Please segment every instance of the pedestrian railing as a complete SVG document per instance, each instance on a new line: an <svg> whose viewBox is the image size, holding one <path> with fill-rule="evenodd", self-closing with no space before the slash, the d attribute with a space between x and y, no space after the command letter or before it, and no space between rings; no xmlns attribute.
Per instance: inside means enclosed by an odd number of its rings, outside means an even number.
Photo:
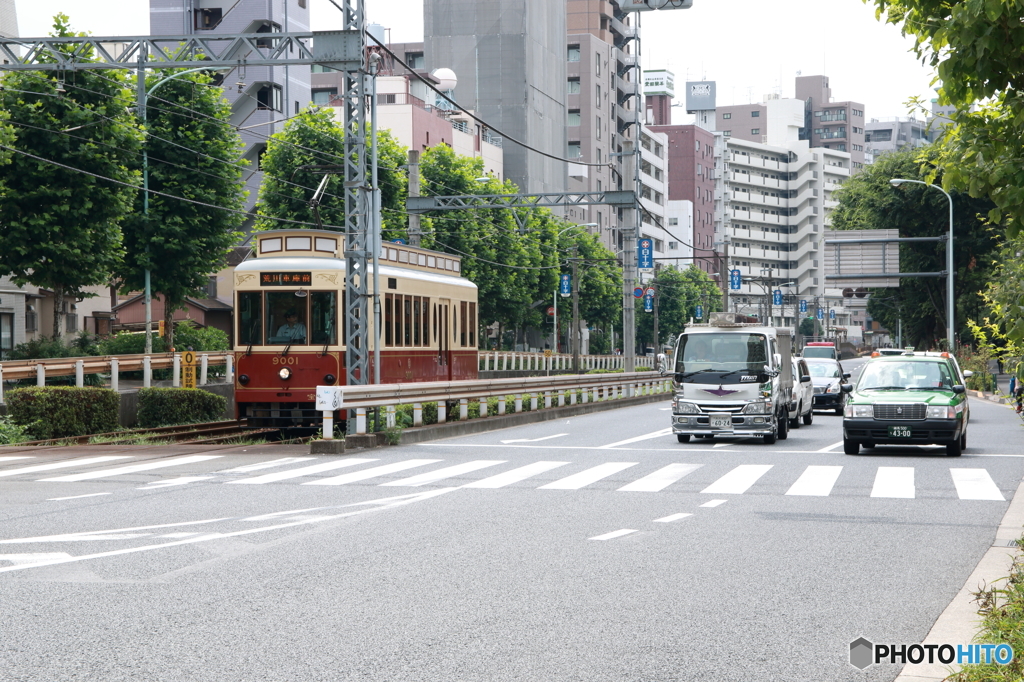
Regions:
<svg viewBox="0 0 1024 682"><path fill-rule="evenodd" d="M141 371L143 375L143 387L150 387L152 383L152 372L156 369L172 369L172 386L180 386L181 374L181 353L162 353L158 354L141 354L110 356L96 356L6 361L0 363L0 404L4 403L3 382L36 378L36 386L44 386L47 377L76 376L76 386L84 387L85 376L92 374L109 374L110 389L119 390L119 372ZM211 367L225 366L225 381L232 381L234 354L228 351L210 352L198 351L198 364L197 381L198 385L206 385L210 377L209 371Z"/></svg>
<svg viewBox="0 0 1024 682"><path fill-rule="evenodd" d="M488 398L497 397L496 416L522 412L524 401L528 401L531 411L537 410L540 403L545 408L666 393L671 393L671 378L651 371L628 373L511 378L503 379L387 384L360 386L317 386L317 409L322 411L324 419L324 439L333 438L333 418L336 410L355 410L356 434L367 434L366 409L385 408L385 426L395 427L397 406L412 404L412 426L423 426L423 404L437 402L437 423L446 423L448 403L458 402L459 422L469 419L469 401L478 401L480 418L488 416ZM512 405L508 405L508 397L513 397Z"/></svg>
<svg viewBox="0 0 1024 682"><path fill-rule="evenodd" d="M479 371L546 371L571 370L573 365L573 356L569 354L552 354L503 351L478 351ZM587 371L596 369L615 370L624 368L624 357L620 355L580 355L580 371ZM646 358L637 358L638 363L642 363Z"/></svg>

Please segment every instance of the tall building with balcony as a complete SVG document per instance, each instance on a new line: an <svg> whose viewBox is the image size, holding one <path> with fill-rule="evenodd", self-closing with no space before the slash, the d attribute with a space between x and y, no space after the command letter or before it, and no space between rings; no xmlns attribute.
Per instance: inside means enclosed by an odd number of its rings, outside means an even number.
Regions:
<svg viewBox="0 0 1024 682"><path fill-rule="evenodd" d="M885 119L872 119L865 127L865 149L876 158L880 155L889 152L905 149L914 149L928 145L930 141L929 136L928 123L912 117L897 117Z"/></svg>
<svg viewBox="0 0 1024 682"><path fill-rule="evenodd" d="M733 310L770 319L774 325L794 328L802 318L818 309L836 310L836 326L850 326L850 312L842 306L842 289L825 281L823 233L830 223L830 213L838 203L831 195L851 173L851 154L828 148L811 148L808 140L798 139L804 120L804 103L799 100L772 100L765 105L766 142L755 142L719 133L715 135L715 168L722 176L716 188L715 215L717 241L730 241L728 268L740 270L744 280L740 291L730 291ZM773 290L780 289L785 299L781 307L768 303ZM807 301L808 313L799 314L800 300Z"/></svg>
<svg viewBox="0 0 1024 682"><path fill-rule="evenodd" d="M243 157L251 163L244 173L245 188L249 191L246 208L251 209L257 198L262 175L259 169L259 160L266 147L268 137L282 129L285 119L296 114L311 101L309 66L252 67L243 65L233 69L221 78L225 94L232 106L231 124L239 128L245 147ZM168 35L306 32L310 30L308 0L201 0L150 0L150 29L153 36ZM159 106L159 102L150 102L150 107Z"/></svg>

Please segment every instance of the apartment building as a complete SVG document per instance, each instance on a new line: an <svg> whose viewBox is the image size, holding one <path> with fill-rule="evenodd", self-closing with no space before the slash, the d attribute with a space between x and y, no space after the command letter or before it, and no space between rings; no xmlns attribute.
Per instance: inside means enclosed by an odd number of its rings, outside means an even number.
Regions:
<svg viewBox="0 0 1024 682"><path fill-rule="evenodd" d="M914 149L930 144L928 123L912 117L895 117L883 119L872 119L865 125L865 150L876 158L881 154L909 148Z"/></svg>
<svg viewBox="0 0 1024 682"><path fill-rule="evenodd" d="M829 214L837 204L831 195L851 174L851 153L831 149L810 147L809 141L798 139L804 120L804 103L799 100L771 100L765 106L765 126L768 143L750 141L718 132L715 136L715 167L721 177L715 191L715 226L717 241L729 241L728 269L739 269L743 278L742 290L730 292L733 310L767 319L777 326L795 328L801 318L819 309L836 311L835 326L850 327L850 312L842 306L842 288L825 281L822 236L830 223ZM769 303L772 291L778 289L785 295L782 307ZM800 300L807 301L808 313L799 314ZM859 331L859 327L850 330L851 340Z"/></svg>
<svg viewBox="0 0 1024 682"><path fill-rule="evenodd" d="M667 220L668 183L669 179L667 147L667 134L641 128L640 136L641 168L640 179L641 226L640 237L652 239L656 263L665 263L664 259L670 256L670 246L674 245L674 250L678 251L678 240L672 236ZM622 249L628 246L623 242Z"/></svg>
<svg viewBox="0 0 1024 682"><path fill-rule="evenodd" d="M240 65L221 78L226 96L232 106L231 124L239 128L245 147L243 156L251 163L244 176L246 188L249 192L246 209L251 209L257 198L262 175L259 169L259 159L266 147L267 137L282 129L285 119L296 114L311 101L309 66L255 67ZM204 0L200 3L193 0L150 0L150 35L170 35L305 32L310 30L308 0Z"/></svg>

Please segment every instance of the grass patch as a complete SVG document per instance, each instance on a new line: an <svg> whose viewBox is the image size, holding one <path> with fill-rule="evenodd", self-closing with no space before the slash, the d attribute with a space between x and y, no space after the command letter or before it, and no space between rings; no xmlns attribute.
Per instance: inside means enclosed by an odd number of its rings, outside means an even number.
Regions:
<svg viewBox="0 0 1024 682"><path fill-rule="evenodd" d="M138 434L102 435L92 436L87 443L92 444L142 445L161 445L173 443L175 441L165 438L161 438L157 435L151 434L140 433Z"/></svg>
<svg viewBox="0 0 1024 682"><path fill-rule="evenodd" d="M1024 625L1024 555L1019 554L1014 557L1009 576L984 587L973 593L979 607L978 612L982 619L980 630L975 637L975 642L987 644L1008 644L1013 648L1014 658L1007 666L994 663L964 665L959 672L947 678L947 682L997 682L1024 679ZM1024 537L1016 541L1019 548L1024 547Z"/></svg>

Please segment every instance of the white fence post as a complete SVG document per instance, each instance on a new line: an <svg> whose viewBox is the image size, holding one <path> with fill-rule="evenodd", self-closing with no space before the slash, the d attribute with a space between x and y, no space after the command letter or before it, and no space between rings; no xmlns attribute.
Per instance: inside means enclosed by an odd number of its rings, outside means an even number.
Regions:
<svg viewBox="0 0 1024 682"><path fill-rule="evenodd" d="M199 385L207 385L208 373L208 365L209 359L207 354L203 354L200 359L200 370Z"/></svg>
<svg viewBox="0 0 1024 682"><path fill-rule="evenodd" d="M76 387L84 387L84 363L81 359L75 362L75 369Z"/></svg>
<svg viewBox="0 0 1024 682"><path fill-rule="evenodd" d="M422 410L422 403L413 403L413 427L419 427L423 425Z"/></svg>
<svg viewBox="0 0 1024 682"><path fill-rule="evenodd" d="M464 421L468 419L468 399L462 398L464 399L460 399L460 420Z"/></svg>
<svg viewBox="0 0 1024 682"><path fill-rule="evenodd" d="M438 400L437 403L437 423L442 424L447 422L447 402L444 400Z"/></svg>
<svg viewBox="0 0 1024 682"><path fill-rule="evenodd" d="M551 395L550 391L544 391L544 408L546 409L551 407Z"/></svg>
<svg viewBox="0 0 1024 682"><path fill-rule="evenodd" d="M37 382L37 386L41 387L45 386L45 366L42 364L36 364Z"/></svg>
<svg viewBox="0 0 1024 682"><path fill-rule="evenodd" d="M356 408L356 434L367 434L366 412L366 408Z"/></svg>
<svg viewBox="0 0 1024 682"><path fill-rule="evenodd" d="M334 412L332 411L326 410L322 412L323 418L322 436L324 440L333 440L333 418Z"/></svg>
<svg viewBox="0 0 1024 682"><path fill-rule="evenodd" d="M565 390L558 390L558 398L557 404L560 408L565 405Z"/></svg>
<svg viewBox="0 0 1024 682"><path fill-rule="evenodd" d="M522 412L522 394L516 394L514 402L514 410L516 414Z"/></svg>
<svg viewBox="0 0 1024 682"><path fill-rule="evenodd" d="M113 356L110 361L110 374L111 390L115 391L119 391L119 359Z"/></svg>
<svg viewBox="0 0 1024 682"><path fill-rule="evenodd" d="M488 397L479 397L479 417L488 417Z"/></svg>
<svg viewBox="0 0 1024 682"><path fill-rule="evenodd" d="M385 415L386 421L386 426L389 428L394 428L396 425L396 408L393 404L386 407Z"/></svg>
<svg viewBox="0 0 1024 682"><path fill-rule="evenodd" d="M570 405L575 405L577 401L577 389L578 388L574 387L570 389Z"/></svg>
<svg viewBox="0 0 1024 682"><path fill-rule="evenodd" d="M590 390L589 388L583 388L582 393L581 399L583 404L587 404Z"/></svg>
<svg viewBox="0 0 1024 682"><path fill-rule="evenodd" d="M151 357L146 355L143 359L143 388L151 388L152 376Z"/></svg>
<svg viewBox="0 0 1024 682"><path fill-rule="evenodd" d="M506 404L506 397L502 394L498 399L497 411L497 415L501 416L505 414Z"/></svg>
<svg viewBox="0 0 1024 682"><path fill-rule="evenodd" d="M538 402L537 394L531 394L530 398L531 411L536 411Z"/></svg>
<svg viewBox="0 0 1024 682"><path fill-rule="evenodd" d="M173 359L173 367L172 386L176 388L180 387L181 367L181 361L180 354L174 354Z"/></svg>

